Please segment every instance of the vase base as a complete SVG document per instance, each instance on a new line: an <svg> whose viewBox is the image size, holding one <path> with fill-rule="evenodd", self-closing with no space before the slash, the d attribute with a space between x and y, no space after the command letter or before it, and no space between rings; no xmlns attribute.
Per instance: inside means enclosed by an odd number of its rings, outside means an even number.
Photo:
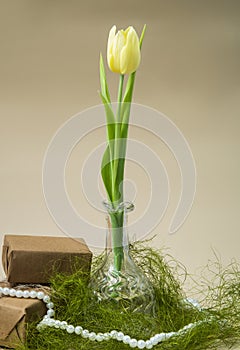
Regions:
<svg viewBox="0 0 240 350"><path fill-rule="evenodd" d="M99 302L110 302L117 305L125 310L131 312L139 312L154 315L156 306L154 289L142 273L134 271L130 272L120 272L113 269L105 270L99 269L91 278L90 286L93 291L93 293Z"/></svg>

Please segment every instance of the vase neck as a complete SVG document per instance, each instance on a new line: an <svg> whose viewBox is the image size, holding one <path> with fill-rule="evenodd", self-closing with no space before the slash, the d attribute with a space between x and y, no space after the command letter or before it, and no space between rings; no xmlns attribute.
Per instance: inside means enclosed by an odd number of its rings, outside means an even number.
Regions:
<svg viewBox="0 0 240 350"><path fill-rule="evenodd" d="M114 264L116 270L120 271L122 263L124 258L128 256L129 244L128 232L127 228L128 218L128 213L134 209L134 205L128 202L124 202L114 206L112 203L105 202L104 205L107 210L107 214L106 218L107 222L106 248L106 253L109 254L113 253L115 262Z"/></svg>
<svg viewBox="0 0 240 350"><path fill-rule="evenodd" d="M106 231L106 250L109 252L113 250L113 248L121 247L124 249L128 249L129 245L129 241L128 230L127 224L128 218L126 213L123 213L123 225L120 227L112 227L112 223L113 219L112 215L107 214L106 217L106 226L107 224Z"/></svg>
<svg viewBox="0 0 240 350"><path fill-rule="evenodd" d="M106 210L109 215L113 214L122 213L120 212L128 213L134 210L134 204L131 202L126 201L124 202L113 202L103 201L103 204Z"/></svg>
<svg viewBox="0 0 240 350"><path fill-rule="evenodd" d="M108 251L115 248L120 247L125 248L123 249L128 249L129 244L128 231L128 213L134 209L134 205L129 202L125 202L121 203L114 207L112 203L105 202L104 204L107 211L106 219L107 223L107 230L106 247Z"/></svg>

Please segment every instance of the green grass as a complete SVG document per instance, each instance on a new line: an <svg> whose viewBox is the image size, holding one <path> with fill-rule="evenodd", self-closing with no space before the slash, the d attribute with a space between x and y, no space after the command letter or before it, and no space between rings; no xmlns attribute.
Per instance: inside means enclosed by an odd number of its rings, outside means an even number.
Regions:
<svg viewBox="0 0 240 350"><path fill-rule="evenodd" d="M204 296L203 301L208 307L201 311L191 306L187 306L183 301L185 297L182 284L175 275L186 275L185 270L177 262L172 263L166 261L166 255L145 245L136 244L132 249L132 256L138 264L148 276L155 288L158 307L157 314L153 317L142 314L131 314L115 304L105 302L97 303L88 287L88 278L76 267L76 271L71 277L58 274L52 279L52 300L55 306L55 319L64 320L75 326L79 325L91 331L98 332L107 332L115 329L129 335L134 338L146 340L157 333L176 331L188 324L202 320L206 320L181 336L175 337L155 346L154 349L171 350L196 350L219 349L222 345L229 349L240 340L240 273L238 263L233 263L224 270L218 261L210 281L205 281ZM27 342L17 350L44 350L51 349L64 350L91 349L118 350L130 349L129 346L115 340L96 342L84 339L80 336L58 329L48 327L39 333L36 329L36 324L29 324ZM101 257L94 261L96 265Z"/></svg>

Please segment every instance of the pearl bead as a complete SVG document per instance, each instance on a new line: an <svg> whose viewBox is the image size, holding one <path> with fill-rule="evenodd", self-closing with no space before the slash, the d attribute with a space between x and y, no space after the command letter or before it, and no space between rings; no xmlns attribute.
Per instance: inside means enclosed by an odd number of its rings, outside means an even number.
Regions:
<svg viewBox="0 0 240 350"><path fill-rule="evenodd" d="M146 342L143 340L139 340L137 345L139 349L144 349L145 348Z"/></svg>
<svg viewBox="0 0 240 350"><path fill-rule="evenodd" d="M37 298L41 300L42 299L44 298L45 294L44 293L40 291L40 292L37 293Z"/></svg>
<svg viewBox="0 0 240 350"><path fill-rule="evenodd" d="M65 321L61 321L60 329L65 330L67 326L67 322Z"/></svg>
<svg viewBox="0 0 240 350"><path fill-rule="evenodd" d="M116 338L118 332L116 330L112 330L110 333L110 334L113 339L117 339Z"/></svg>
<svg viewBox="0 0 240 350"><path fill-rule="evenodd" d="M89 334L89 331L85 329L82 331L82 337L84 338L88 338Z"/></svg>
<svg viewBox="0 0 240 350"><path fill-rule="evenodd" d="M95 340L97 335L96 334L95 332L91 332L90 334L89 332L89 338L92 342L93 341Z"/></svg>
<svg viewBox="0 0 240 350"><path fill-rule="evenodd" d="M76 328L75 326L75 333L78 335L80 335L83 329L81 326L77 326Z"/></svg>
<svg viewBox="0 0 240 350"><path fill-rule="evenodd" d="M9 288L5 287L4 289L3 287L2 293L5 295L9 295Z"/></svg>
<svg viewBox="0 0 240 350"><path fill-rule="evenodd" d="M30 294L30 292L26 290L24 291L23 292L23 297L25 298L29 298Z"/></svg>
<svg viewBox="0 0 240 350"><path fill-rule="evenodd" d="M152 337L151 336L150 340L152 344L153 345L157 345L158 343L159 342L157 337L156 336L156 335Z"/></svg>
<svg viewBox="0 0 240 350"><path fill-rule="evenodd" d="M164 339L165 341L166 333L159 333L161 334L157 334L153 337L156 338L158 341L158 343L163 341Z"/></svg>
<svg viewBox="0 0 240 350"><path fill-rule="evenodd" d="M124 344L128 344L131 339L129 335L125 335L123 338L123 342Z"/></svg>
<svg viewBox="0 0 240 350"><path fill-rule="evenodd" d="M137 347L138 343L139 342L135 339L131 339L129 342L129 346L132 348L133 348Z"/></svg>
<svg viewBox="0 0 240 350"><path fill-rule="evenodd" d="M49 318L48 320L47 318L46 324L51 327L53 327L55 324L55 320Z"/></svg>
<svg viewBox="0 0 240 350"><path fill-rule="evenodd" d="M100 342L104 340L103 334L102 333L98 333L96 336L96 341Z"/></svg>
<svg viewBox="0 0 240 350"><path fill-rule="evenodd" d="M44 325L41 321L39 324L38 323L36 327L38 331L42 331L40 330L44 328Z"/></svg>
<svg viewBox="0 0 240 350"><path fill-rule="evenodd" d="M23 296L23 292L21 290L17 290L16 293L16 297L18 298L22 298Z"/></svg>
<svg viewBox="0 0 240 350"><path fill-rule="evenodd" d="M69 325L66 327L66 331L70 334L74 332L75 330L74 326L73 325Z"/></svg>
<svg viewBox="0 0 240 350"><path fill-rule="evenodd" d="M51 302L50 302L46 304L46 306L48 309L52 309L54 306L55 305Z"/></svg>
<svg viewBox="0 0 240 350"><path fill-rule="evenodd" d="M37 292L33 290L31 290L30 293L30 297L34 299L35 298L37 297Z"/></svg>
<svg viewBox="0 0 240 350"><path fill-rule="evenodd" d="M169 339L170 338L176 334L176 332L170 332L165 334L165 339Z"/></svg>
<svg viewBox="0 0 240 350"><path fill-rule="evenodd" d="M110 333L105 333L103 334L104 340L109 340L111 337Z"/></svg>
<svg viewBox="0 0 240 350"><path fill-rule="evenodd" d="M50 327L56 326L55 325L55 320L53 319L49 319L49 321Z"/></svg>
<svg viewBox="0 0 240 350"><path fill-rule="evenodd" d="M122 341L124 336L123 332L118 332L116 336L116 338L118 341Z"/></svg>
<svg viewBox="0 0 240 350"><path fill-rule="evenodd" d="M54 316L54 312L55 313L53 309L49 309L47 312L47 315L50 317Z"/></svg>
<svg viewBox="0 0 240 350"><path fill-rule="evenodd" d="M189 324L183 328L187 329L192 328L194 325L195 324L191 323Z"/></svg>
<svg viewBox="0 0 240 350"><path fill-rule="evenodd" d="M50 318L47 318L43 320L44 324L48 326Z"/></svg>
<svg viewBox="0 0 240 350"><path fill-rule="evenodd" d="M62 321L56 320L55 321L55 326L54 324L55 328L60 328L61 322Z"/></svg>
<svg viewBox="0 0 240 350"><path fill-rule="evenodd" d="M147 340L146 343L146 349L152 349L153 347L153 346L150 340Z"/></svg>
<svg viewBox="0 0 240 350"><path fill-rule="evenodd" d="M49 303L50 301L50 297L47 295L45 295L43 299L43 300L45 303Z"/></svg>
<svg viewBox="0 0 240 350"><path fill-rule="evenodd" d="M16 290L14 289L10 289L9 294L11 297L15 297L16 295Z"/></svg>

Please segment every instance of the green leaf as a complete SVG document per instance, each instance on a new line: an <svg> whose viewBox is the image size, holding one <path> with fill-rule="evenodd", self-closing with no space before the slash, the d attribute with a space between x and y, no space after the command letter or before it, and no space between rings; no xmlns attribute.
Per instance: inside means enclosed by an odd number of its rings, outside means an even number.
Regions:
<svg viewBox="0 0 240 350"><path fill-rule="evenodd" d="M114 142L110 142L115 139L115 118L114 113L111 106L111 101L108 87L102 55L100 55L100 79L101 89L100 96L104 105L106 117L107 125L107 136L108 144L103 156L102 161L101 169L101 173L103 181L109 200L112 201L113 195L113 176L112 172L113 164L113 160L112 162L114 151Z"/></svg>
<svg viewBox="0 0 240 350"><path fill-rule="evenodd" d="M146 24L145 24L142 31L139 42L140 42L140 49L141 49L143 41L145 34L146 28Z"/></svg>
<svg viewBox="0 0 240 350"><path fill-rule="evenodd" d="M121 138L127 138L128 134L129 118L130 116L131 104L130 102L126 102L122 104L122 116L121 133Z"/></svg>
<svg viewBox="0 0 240 350"><path fill-rule="evenodd" d="M125 102L127 103L131 103L132 100L133 90L135 80L136 72L133 72L129 77L127 83L124 96L123 100L124 104Z"/></svg>
<svg viewBox="0 0 240 350"><path fill-rule="evenodd" d="M119 158L118 161L118 169L116 178L114 186L115 190L114 201L117 202L122 201L123 199L123 182L124 176L125 162L125 158Z"/></svg>
<svg viewBox="0 0 240 350"><path fill-rule="evenodd" d="M110 151L109 145L108 145L103 155L101 167L101 173L104 185L105 185L106 190L108 197L111 202L113 201L112 180L111 162Z"/></svg>
<svg viewBox="0 0 240 350"><path fill-rule="evenodd" d="M105 99L108 103L111 103L110 95L107 82L105 70L104 65L103 59L101 53L100 56L100 67L99 65L100 71L100 78L101 92Z"/></svg>
<svg viewBox="0 0 240 350"><path fill-rule="evenodd" d="M106 99L100 91L100 96L104 105L106 117L107 122L108 140L110 140L114 139L115 135L115 118L114 113L110 104Z"/></svg>

